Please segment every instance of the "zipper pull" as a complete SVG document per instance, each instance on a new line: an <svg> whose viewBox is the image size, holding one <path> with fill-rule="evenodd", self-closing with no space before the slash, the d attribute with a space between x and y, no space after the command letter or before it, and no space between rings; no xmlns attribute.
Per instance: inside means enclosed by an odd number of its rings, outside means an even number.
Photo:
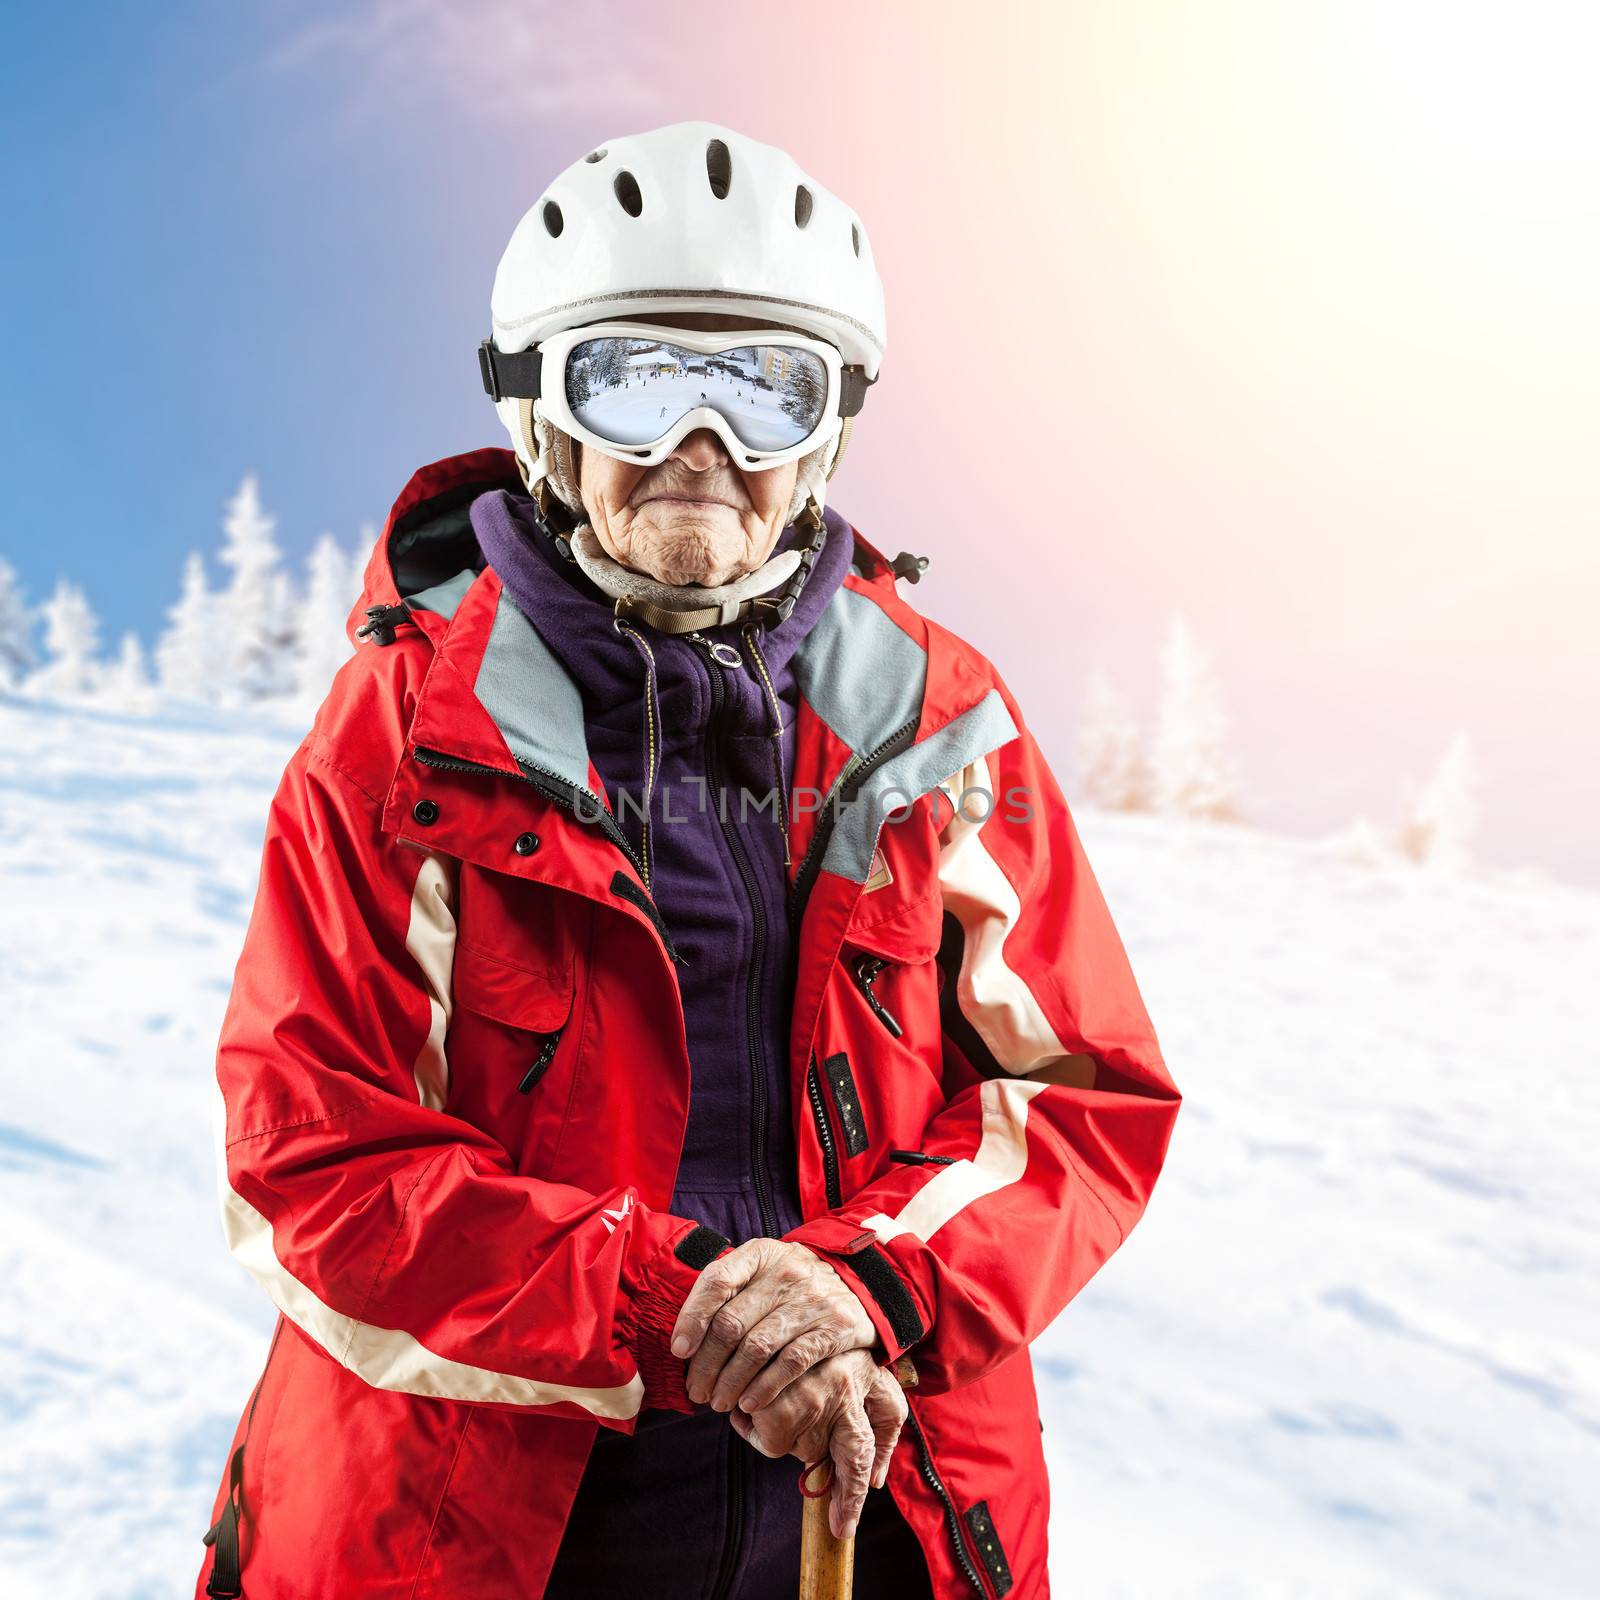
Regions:
<svg viewBox="0 0 1600 1600"><path fill-rule="evenodd" d="M518 1091L525 1094L531 1091L550 1064L565 1026L564 1024L546 1035L533 1062L518 1084Z"/></svg>
<svg viewBox="0 0 1600 1600"><path fill-rule="evenodd" d="M726 669L742 668L744 664L743 658L735 648L723 641L712 641L704 637L697 629L684 636L703 648L710 659Z"/></svg>
<svg viewBox="0 0 1600 1600"><path fill-rule="evenodd" d="M889 1153L891 1160L909 1164L918 1164L949 1165L954 1164L955 1158L935 1155L920 1151L893 1149Z"/></svg>
<svg viewBox="0 0 1600 1600"><path fill-rule="evenodd" d="M887 1009L873 990L873 983L881 971L891 964L888 960L865 952L857 958L854 964L854 974L857 985L868 1001L870 1008L894 1038L903 1037L903 1029L896 1019Z"/></svg>

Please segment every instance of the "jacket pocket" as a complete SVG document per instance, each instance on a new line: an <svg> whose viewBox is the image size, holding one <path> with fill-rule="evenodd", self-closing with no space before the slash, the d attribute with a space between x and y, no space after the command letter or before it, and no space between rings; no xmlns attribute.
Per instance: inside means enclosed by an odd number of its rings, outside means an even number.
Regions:
<svg viewBox="0 0 1600 1600"><path fill-rule="evenodd" d="M517 1089L528 1093L548 1069L571 1015L576 981L571 967L536 969L517 966L478 948L457 943L452 978L453 1003L520 1034L513 1047L520 1072Z"/></svg>
<svg viewBox="0 0 1600 1600"><path fill-rule="evenodd" d="M939 944L940 898L937 891L895 908L887 916L877 907L878 914L863 923L861 901L845 931L839 959L855 991L861 996L876 1023L890 1039L903 1040L908 1024L913 1023L921 985L927 982Z"/></svg>

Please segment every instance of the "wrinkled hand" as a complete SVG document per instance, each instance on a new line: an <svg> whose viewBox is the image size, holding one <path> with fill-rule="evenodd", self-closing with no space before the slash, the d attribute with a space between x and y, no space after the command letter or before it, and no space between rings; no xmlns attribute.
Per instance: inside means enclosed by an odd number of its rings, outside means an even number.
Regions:
<svg viewBox="0 0 1600 1600"><path fill-rule="evenodd" d="M763 1405L819 1362L852 1349L869 1349L877 1340L876 1330L859 1298L828 1262L804 1246L760 1236L748 1241L705 1266L684 1302L674 1325L671 1347L676 1357L692 1357L685 1377L688 1396L696 1403L708 1399L715 1410L730 1411L743 1399L747 1411Z"/></svg>
<svg viewBox="0 0 1600 1600"><path fill-rule="evenodd" d="M836 1538L854 1535L869 1485L882 1488L908 1409L901 1386L890 1370L877 1364L869 1351L859 1349L826 1359L789 1384L772 1402L748 1414L735 1408L729 1420L741 1437L770 1458L792 1453L806 1463L831 1457L835 1469L830 1501L830 1526Z"/></svg>

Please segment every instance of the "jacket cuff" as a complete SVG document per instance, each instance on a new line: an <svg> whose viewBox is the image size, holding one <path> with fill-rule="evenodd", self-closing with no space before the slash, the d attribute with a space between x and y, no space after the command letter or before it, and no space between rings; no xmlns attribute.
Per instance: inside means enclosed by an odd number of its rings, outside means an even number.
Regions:
<svg viewBox="0 0 1600 1600"><path fill-rule="evenodd" d="M620 1328L622 1338L631 1351L650 1407L691 1413L698 1409L687 1394L685 1381L688 1362L671 1354L670 1339L678 1314L704 1266L733 1248L731 1241L706 1225L695 1225L679 1236L671 1248L659 1251L642 1275Z"/></svg>
<svg viewBox="0 0 1600 1600"><path fill-rule="evenodd" d="M841 1218L829 1215L815 1218L783 1236L787 1242L801 1244L829 1262L859 1298L877 1330L884 1352L878 1364L891 1366L930 1331L932 1319L875 1234Z"/></svg>

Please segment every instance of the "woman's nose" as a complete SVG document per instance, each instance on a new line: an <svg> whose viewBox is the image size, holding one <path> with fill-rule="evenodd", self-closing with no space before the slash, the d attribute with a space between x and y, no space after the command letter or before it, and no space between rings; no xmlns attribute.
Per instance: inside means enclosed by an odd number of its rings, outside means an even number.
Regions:
<svg viewBox="0 0 1600 1600"><path fill-rule="evenodd" d="M681 460L691 471L704 472L728 458L719 435L709 428L700 428L690 432L680 441L671 453L673 459Z"/></svg>

